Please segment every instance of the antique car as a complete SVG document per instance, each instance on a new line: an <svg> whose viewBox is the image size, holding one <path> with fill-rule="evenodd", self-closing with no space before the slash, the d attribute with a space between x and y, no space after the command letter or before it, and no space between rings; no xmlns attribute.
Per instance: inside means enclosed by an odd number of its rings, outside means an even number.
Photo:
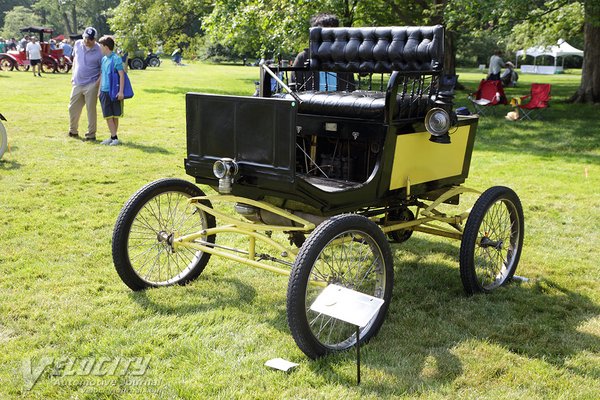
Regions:
<svg viewBox="0 0 600 400"><path fill-rule="evenodd" d="M39 35L39 40L42 50L42 61L41 68L46 73L62 72L66 73L72 68L72 62L70 57L64 55L62 49L50 49L50 43L44 41L44 33L52 35L54 29L44 27L30 26L20 29L24 33L31 33ZM11 71L15 69L21 71L28 71L30 67L29 60L27 59L25 49L11 50L4 53L0 53L0 70Z"/></svg>
<svg viewBox="0 0 600 400"><path fill-rule="evenodd" d="M371 338L379 331L390 305L394 278L394 260L390 243L404 242L416 231L460 240L459 265L461 281L467 294L491 292L512 280L522 250L524 221L521 202L513 190L499 185L481 192L462 186L468 176L479 116L457 116L453 110L453 91L443 86L444 27L311 28L308 62L300 66L262 66L259 97L248 97L193 93L186 94L187 156L184 162L186 173L205 189L182 179L162 179L145 185L126 202L115 224L112 241L113 262L122 281L133 290L189 283L199 276L212 256L290 276L287 293L287 318L292 337L310 359L346 349ZM354 326L310 309L316 298L331 283L385 300L377 314L356 335ZM467 211L451 211L464 195L480 196ZM219 193L206 194L206 185Z"/></svg>
<svg viewBox="0 0 600 400"><path fill-rule="evenodd" d="M161 61L157 54L153 53L152 50L145 52L142 50L136 50L127 60L129 69L139 70L146 69L148 66L153 67L160 67Z"/></svg>

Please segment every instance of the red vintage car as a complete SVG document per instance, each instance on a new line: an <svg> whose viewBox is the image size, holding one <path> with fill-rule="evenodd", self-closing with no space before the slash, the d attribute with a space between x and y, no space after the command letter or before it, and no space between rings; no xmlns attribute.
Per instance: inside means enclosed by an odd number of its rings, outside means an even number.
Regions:
<svg viewBox="0 0 600 400"><path fill-rule="evenodd" d="M72 68L72 62L70 57L64 55L62 49L50 49L50 43L44 41L44 33L52 35L54 29L44 27L30 26L21 29L21 32L36 33L39 35L39 41L42 48L42 70L46 73L62 72L66 73ZM22 71L28 71L30 66L24 49L9 51L5 53L0 53L0 70L4 70L11 71L15 69Z"/></svg>

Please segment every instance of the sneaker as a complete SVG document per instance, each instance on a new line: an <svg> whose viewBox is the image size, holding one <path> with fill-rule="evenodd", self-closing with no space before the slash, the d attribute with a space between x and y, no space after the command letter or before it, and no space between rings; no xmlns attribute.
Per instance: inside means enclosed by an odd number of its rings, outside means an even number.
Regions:
<svg viewBox="0 0 600 400"><path fill-rule="evenodd" d="M72 138L77 138L80 136L76 133L68 132L68 136Z"/></svg>
<svg viewBox="0 0 600 400"><path fill-rule="evenodd" d="M85 139L87 141L96 141L96 136L86 136Z"/></svg>
<svg viewBox="0 0 600 400"><path fill-rule="evenodd" d="M96 136L94 132L94 134L91 134L87 132L85 134L85 140L90 141L94 141L96 140Z"/></svg>
<svg viewBox="0 0 600 400"><path fill-rule="evenodd" d="M109 138L101 142L102 145L108 145L113 146L121 144L119 143L121 142L117 139Z"/></svg>

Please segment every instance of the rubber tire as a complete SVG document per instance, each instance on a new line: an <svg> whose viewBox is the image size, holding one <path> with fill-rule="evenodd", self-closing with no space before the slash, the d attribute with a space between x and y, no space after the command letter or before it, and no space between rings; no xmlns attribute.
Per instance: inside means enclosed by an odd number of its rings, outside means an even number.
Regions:
<svg viewBox="0 0 600 400"><path fill-rule="evenodd" d="M3 155L6 151L8 146L8 140L6 131L1 121L0 122L0 157L1 159Z"/></svg>
<svg viewBox="0 0 600 400"><path fill-rule="evenodd" d="M140 58L134 58L130 60L130 68L134 70L140 70L144 69L144 61Z"/></svg>
<svg viewBox="0 0 600 400"><path fill-rule="evenodd" d="M151 67L159 67L161 63L161 60L157 57L151 57L150 59L149 57L147 64Z"/></svg>
<svg viewBox="0 0 600 400"><path fill-rule="evenodd" d="M478 293L488 293L510 282L516 270L519 261L522 248L524 233L524 220L522 207L520 199L512 189L501 186L495 186L488 189L477 199L468 217L462 237L459 258L461 279L465 292L468 296ZM490 286L482 285L477 274L476 255L476 249L481 248L479 231L483 221L492 206L499 202L503 202L509 213L510 224L514 227L511 231L511 235L516 233L516 251L511 252L511 262L509 268L503 273L500 281ZM497 239L492 236L492 240Z"/></svg>
<svg viewBox="0 0 600 400"><path fill-rule="evenodd" d="M29 71L30 67L30 65L27 65L17 64L16 67L17 70L22 72L26 72Z"/></svg>
<svg viewBox="0 0 600 400"><path fill-rule="evenodd" d="M179 192L191 197L204 196L203 191L195 185L185 180L170 178L166 178L149 183L136 192L127 202L122 209L118 217L113 231L112 246L113 261L117 272L125 284L134 291L142 290L151 287L168 286L177 284L184 285L196 279L204 269L210 258L210 253L202 253L196 264L192 266L188 272L178 280L169 284L155 284L142 279L131 265L128 253L128 238L133 223L139 211L150 201L155 197L166 192ZM205 213L206 223L206 228L213 228L216 224L213 216ZM206 241L214 243L215 235L207 237ZM211 203L205 200L204 204L212 208Z"/></svg>
<svg viewBox="0 0 600 400"><path fill-rule="evenodd" d="M0 70L5 71L13 71L14 67L15 69L15 64L13 60L8 57L4 57L0 58Z"/></svg>
<svg viewBox="0 0 600 400"><path fill-rule="evenodd" d="M333 348L333 346L327 346L317 339L311 330L307 316L306 294L309 278L313 265L330 241L345 232L353 231L370 236L381 251L385 278L385 284L382 297L385 301L378 314L365 330L361 331L360 343L366 342L376 334L383 323L391 299L393 283L393 259L391 249L382 231L376 224L365 217L352 214L335 216L319 225L302 246L292 268L287 291L287 320L292 335L299 348L311 359L316 359L328 354L349 349L356 344L355 340L340 348ZM346 323L339 321L340 325ZM352 333L356 329L352 327Z"/></svg>
<svg viewBox="0 0 600 400"><path fill-rule="evenodd" d="M58 64L55 60L48 58L42 60L41 67L42 72L46 73L56 73L58 69Z"/></svg>
<svg viewBox="0 0 600 400"><path fill-rule="evenodd" d="M65 74L69 72L71 68L71 64L67 63L63 61L63 63L59 63L57 66L57 71L61 73L65 73Z"/></svg>

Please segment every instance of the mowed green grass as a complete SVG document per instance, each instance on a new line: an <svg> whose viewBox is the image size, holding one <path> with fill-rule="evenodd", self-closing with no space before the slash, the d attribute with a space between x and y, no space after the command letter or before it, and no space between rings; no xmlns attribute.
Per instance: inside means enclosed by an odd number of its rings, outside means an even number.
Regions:
<svg viewBox="0 0 600 400"><path fill-rule="evenodd" d="M520 195L525 212L525 242L517 274L530 278L528 283L514 283L487 296L464 297L458 270L459 242L417 233L406 243L392 245L395 264L394 293L388 316L379 334L362 351L362 385L355 387L355 353L348 352L315 361L308 360L291 339L285 316L287 278L213 258L200 278L190 285L133 293L120 281L113 267L111 253L112 228L123 203L143 185L158 178L175 177L193 180L185 174L185 93L190 91L247 95L253 93L258 68L201 64L176 67L167 62L161 68L130 72L136 96L127 101L119 135L124 145L111 147L67 138L70 74L33 78L30 73L0 72L0 112L7 117L10 151L0 161L0 397L41 399L170 398L262 398L433 398L597 399L600 392L600 107L563 104L579 85L579 75L544 76L522 75L518 88L508 90L508 96L527 94L529 82L552 82L554 100L544 122L505 122L502 114L481 118L467 186L482 190L493 185L508 185ZM151 358L145 375L70 375L48 367L31 390L26 389L23 368L37 365L46 357L64 365L65 360ZM289 374L267 369L264 362L278 356L301 364ZM460 71L462 83L474 91L482 74L475 71ZM99 120L98 139L109 136L103 119ZM466 105L466 92L457 93L457 104ZM85 132L85 112L79 132Z"/></svg>

